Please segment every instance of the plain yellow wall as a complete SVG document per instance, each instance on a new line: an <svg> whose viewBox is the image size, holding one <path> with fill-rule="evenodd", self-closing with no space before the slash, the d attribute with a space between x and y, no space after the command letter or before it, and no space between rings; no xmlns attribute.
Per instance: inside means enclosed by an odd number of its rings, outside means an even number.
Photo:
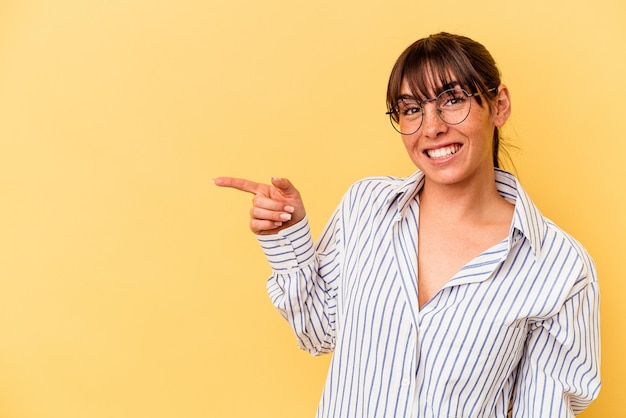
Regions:
<svg viewBox="0 0 626 418"><path fill-rule="evenodd" d="M383 112L387 73L400 52L415 39L442 30L468 35L485 44L498 61L513 98L513 115L504 134L517 149L511 153L521 180L543 212L579 239L596 259L602 291L603 390L584 418L626 417L623 399L625 374L624 267L626 148L626 8L621 0L542 1L454 0L443 2L336 0L308 1L120 0L5 0L0 10L0 418L313 417L330 359L311 357L299 351L287 326L271 306L264 288L269 269L246 223L251 196L217 188L210 181L217 175L243 176L266 182L272 175L290 177L303 193L316 235L348 186L362 176L384 174L407 175L414 170Z"/></svg>

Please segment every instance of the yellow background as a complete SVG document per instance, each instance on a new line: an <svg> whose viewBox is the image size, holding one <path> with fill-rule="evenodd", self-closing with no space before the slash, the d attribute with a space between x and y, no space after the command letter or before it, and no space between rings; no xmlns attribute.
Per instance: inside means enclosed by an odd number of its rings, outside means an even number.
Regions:
<svg viewBox="0 0 626 418"><path fill-rule="evenodd" d="M465 34L485 44L497 60L513 96L513 116L505 129L518 175L542 211L583 243L596 261L602 290L603 388L599 399L582 415L587 418L626 417L623 394L625 386L624 264L626 149L626 8L621 0L542 1L454 0L444 2L336 0L207 1L203 0L3 0L0 9L0 418L313 417L330 358L313 358L298 350L288 327L272 308L264 288L269 269L246 223L251 196L211 185L212 177L230 174L267 182L272 175L290 177L303 193L316 236L350 183L366 175L409 175L414 169L384 114L385 87L391 66L402 50L416 39L441 30Z"/></svg>

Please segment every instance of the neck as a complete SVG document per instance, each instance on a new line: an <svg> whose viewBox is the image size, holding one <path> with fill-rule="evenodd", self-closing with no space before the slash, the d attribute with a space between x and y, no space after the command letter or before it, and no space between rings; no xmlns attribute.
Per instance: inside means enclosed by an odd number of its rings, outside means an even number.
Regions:
<svg viewBox="0 0 626 418"><path fill-rule="evenodd" d="M490 216L495 206L503 204L504 200L497 191L495 180L495 174L493 169L479 178L467 183L456 183L452 185L442 184L426 180L420 194L420 212L425 211L437 214L438 219L445 219L450 222L462 221L467 222L473 219L478 221Z"/></svg>

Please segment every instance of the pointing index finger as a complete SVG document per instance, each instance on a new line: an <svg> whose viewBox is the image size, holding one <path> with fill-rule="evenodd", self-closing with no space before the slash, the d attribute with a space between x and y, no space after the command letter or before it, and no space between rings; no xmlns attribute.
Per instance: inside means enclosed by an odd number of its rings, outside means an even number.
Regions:
<svg viewBox="0 0 626 418"><path fill-rule="evenodd" d="M233 188L242 191L254 194L263 194L264 190L263 185L249 180L239 178L225 177L218 177L213 180L213 183L218 186L223 187Z"/></svg>

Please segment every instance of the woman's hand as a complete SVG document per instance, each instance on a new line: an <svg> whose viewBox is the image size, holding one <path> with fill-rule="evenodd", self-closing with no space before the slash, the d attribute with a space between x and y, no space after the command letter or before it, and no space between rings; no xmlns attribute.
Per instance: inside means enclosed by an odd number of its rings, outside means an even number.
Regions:
<svg viewBox="0 0 626 418"><path fill-rule="evenodd" d="M263 184L243 179L227 177L219 177L213 180L214 184L221 187L227 187L254 194L253 205L250 211L250 220L249 227L253 233L261 235L271 235L302 220L305 216L305 209L298 190L285 178L271 178L271 185Z"/></svg>

